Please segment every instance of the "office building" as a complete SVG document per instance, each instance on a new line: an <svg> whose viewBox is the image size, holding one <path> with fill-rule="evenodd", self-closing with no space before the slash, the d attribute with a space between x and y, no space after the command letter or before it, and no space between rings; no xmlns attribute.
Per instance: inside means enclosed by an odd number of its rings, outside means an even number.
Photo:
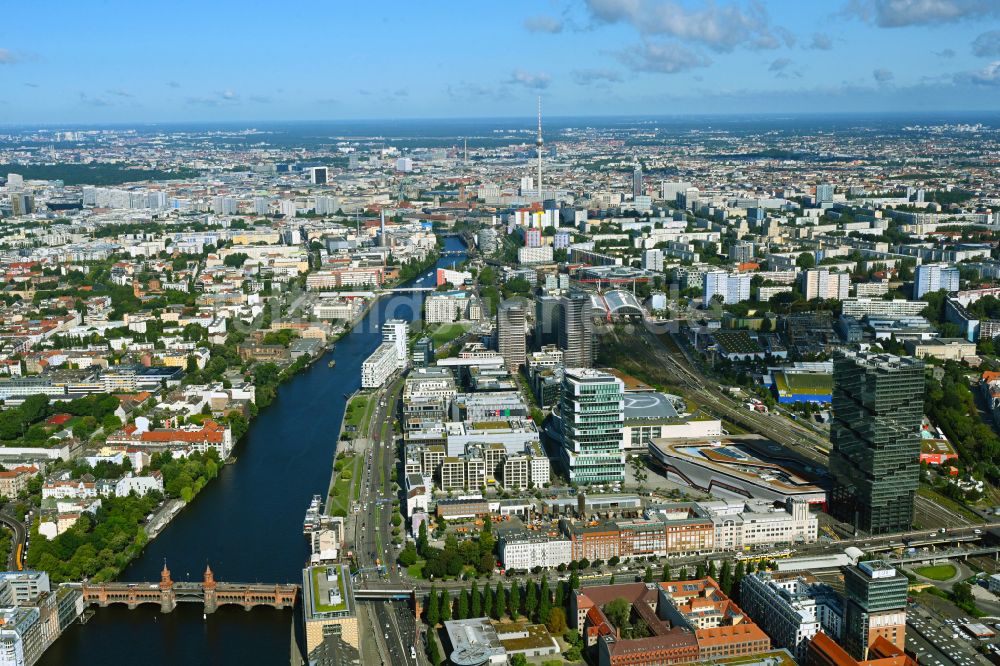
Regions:
<svg viewBox="0 0 1000 666"><path fill-rule="evenodd" d="M310 174L310 181L316 185L325 185L328 181L328 167L312 167L309 172Z"/></svg>
<svg viewBox="0 0 1000 666"><path fill-rule="evenodd" d="M526 306L518 301L513 303L502 303L498 309L496 334L497 338L497 349L511 373L516 372L520 366L524 365L526 358Z"/></svg>
<svg viewBox="0 0 1000 666"><path fill-rule="evenodd" d="M643 196L645 192L643 181L643 172L640 164L635 164L632 175L632 187L633 199Z"/></svg>
<svg viewBox="0 0 1000 666"><path fill-rule="evenodd" d="M703 292L702 296L704 305L707 309L718 296L723 304L731 304L749 300L750 296L751 274L745 274L729 273L725 271L717 270L706 272L703 276Z"/></svg>
<svg viewBox="0 0 1000 666"><path fill-rule="evenodd" d="M842 300L848 298L850 283L850 275L846 273L830 272L828 269L808 269L801 274L802 290L807 301L817 298Z"/></svg>
<svg viewBox="0 0 1000 666"><path fill-rule="evenodd" d="M592 369L567 367L564 373L560 404L563 457L571 482L586 483L622 482L624 478L624 445L622 436L624 419L624 382L613 375Z"/></svg>
<svg viewBox="0 0 1000 666"><path fill-rule="evenodd" d="M830 512L840 520L851 523L858 529L874 534L908 531L912 524L915 494L919 479L921 442L920 428L923 414L924 363L912 358L849 351L834 360L833 419L831 426L831 448L829 469L834 481L830 505Z"/></svg>
<svg viewBox="0 0 1000 666"><path fill-rule="evenodd" d="M834 199L834 185L827 183L821 183L816 185L816 204L821 205L825 203L832 203Z"/></svg>
<svg viewBox="0 0 1000 666"><path fill-rule="evenodd" d="M34 195L15 192L10 195L12 215L15 217L32 214L35 209Z"/></svg>
<svg viewBox="0 0 1000 666"><path fill-rule="evenodd" d="M376 349L362 364L361 383L363 388L380 388L391 375L400 367L397 355L397 349L395 343L383 342Z"/></svg>
<svg viewBox="0 0 1000 666"><path fill-rule="evenodd" d="M535 298L535 316L534 343L539 349L547 345L553 345L557 343L559 338L558 322L561 303L561 298L554 296L545 295Z"/></svg>
<svg viewBox="0 0 1000 666"><path fill-rule="evenodd" d="M881 636L900 649L905 649L906 611L908 579L881 559L861 562L844 570L844 603L843 647L857 660L867 659L870 646Z"/></svg>
<svg viewBox="0 0 1000 666"><path fill-rule="evenodd" d="M590 297L586 294L573 294L559 299L558 318L558 345L563 354L564 364L569 367L591 367L593 363L594 352L593 331L593 320Z"/></svg>
<svg viewBox="0 0 1000 666"><path fill-rule="evenodd" d="M914 288L913 297L918 300L928 293L936 292L943 289L948 292L958 291L960 287L959 267L939 264L924 264L916 267L914 278Z"/></svg>

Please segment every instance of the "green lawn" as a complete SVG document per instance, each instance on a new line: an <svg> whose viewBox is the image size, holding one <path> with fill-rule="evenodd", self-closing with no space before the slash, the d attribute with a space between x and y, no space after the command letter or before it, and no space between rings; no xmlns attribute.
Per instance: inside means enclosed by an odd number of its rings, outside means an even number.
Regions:
<svg viewBox="0 0 1000 666"><path fill-rule="evenodd" d="M318 596L319 592L319 578L321 571L325 577L326 567L315 567L312 569L313 597L314 608L318 612L328 612L341 611L346 609L346 596L344 592L344 585L343 576L338 571L338 585L342 601L340 605L336 606L321 602Z"/></svg>
<svg viewBox="0 0 1000 666"><path fill-rule="evenodd" d="M351 489L351 484L353 480L360 479L361 467L363 462L363 456L350 456L346 459L349 461L337 475L334 482L333 487L336 491L336 495L331 497L328 503L328 510L332 515L336 509L341 509L346 513L350 513L350 501L352 496ZM346 478L342 471L351 470L351 478ZM360 480L356 485L360 489Z"/></svg>
<svg viewBox="0 0 1000 666"><path fill-rule="evenodd" d="M937 581L945 581L954 577L957 573L957 569L954 565L948 564L939 564L937 565L931 565L915 568L914 572L918 575L925 578Z"/></svg>
<svg viewBox="0 0 1000 666"><path fill-rule="evenodd" d="M407 568L408 574L411 578L415 578L418 579L423 577L422 573L425 562L423 561L419 561L412 565Z"/></svg>
<svg viewBox="0 0 1000 666"><path fill-rule="evenodd" d="M361 424L366 422L369 411L371 401L369 395L363 394L356 394L351 400L346 409L344 420L344 431L350 433L353 437L357 431L351 432L348 426L353 426L361 431Z"/></svg>
<svg viewBox="0 0 1000 666"><path fill-rule="evenodd" d="M439 347L461 336L469 329L470 325L455 323L446 323L439 326L431 335L435 348Z"/></svg>

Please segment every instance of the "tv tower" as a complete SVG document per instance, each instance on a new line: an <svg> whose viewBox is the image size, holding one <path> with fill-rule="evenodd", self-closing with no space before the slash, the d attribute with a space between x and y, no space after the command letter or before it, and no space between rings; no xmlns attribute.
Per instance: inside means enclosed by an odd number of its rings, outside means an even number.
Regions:
<svg viewBox="0 0 1000 666"><path fill-rule="evenodd" d="M536 142L537 157L538 161L537 167L538 189L538 195L539 205L541 206L543 202L542 175L542 151L543 145L541 111L541 98L539 95L538 100L538 130Z"/></svg>

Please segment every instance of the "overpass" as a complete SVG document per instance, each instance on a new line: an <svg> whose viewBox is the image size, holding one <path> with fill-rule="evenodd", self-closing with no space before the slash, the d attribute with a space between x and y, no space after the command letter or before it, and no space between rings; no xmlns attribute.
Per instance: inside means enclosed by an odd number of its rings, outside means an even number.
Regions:
<svg viewBox="0 0 1000 666"><path fill-rule="evenodd" d="M395 600L415 600L415 589L407 587L396 587L394 588L372 588L354 589L354 599L363 601L368 600L370 601L375 600L390 601Z"/></svg>
<svg viewBox="0 0 1000 666"><path fill-rule="evenodd" d="M131 610L143 604L158 604L162 613L172 612L178 602L203 603L205 614L214 612L222 605L240 605L247 611L257 606L269 606L279 609L294 607L299 586L288 584L250 584L217 582L211 569L207 566L201 582L173 582L165 563L159 583L137 583L115 582L91 584L86 582L81 585L84 604L105 607L117 603L124 604Z"/></svg>

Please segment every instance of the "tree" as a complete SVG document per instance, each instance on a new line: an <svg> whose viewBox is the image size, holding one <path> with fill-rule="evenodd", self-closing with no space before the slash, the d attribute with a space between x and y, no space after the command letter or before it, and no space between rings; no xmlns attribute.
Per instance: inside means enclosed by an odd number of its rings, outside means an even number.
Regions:
<svg viewBox="0 0 1000 666"><path fill-rule="evenodd" d="M670 580L670 575L671 573L669 564L665 563L662 570L661 579L662 582L666 582Z"/></svg>
<svg viewBox="0 0 1000 666"><path fill-rule="evenodd" d="M683 581L689 580L687 567L682 567L678 574L678 580Z"/></svg>
<svg viewBox="0 0 1000 666"><path fill-rule="evenodd" d="M426 557L425 553L428 545L427 523L426 519L420 523L416 545L416 552L422 557Z"/></svg>
<svg viewBox="0 0 1000 666"><path fill-rule="evenodd" d="M511 666L528 666L527 658L522 654L519 653L512 656L510 662Z"/></svg>
<svg viewBox="0 0 1000 666"><path fill-rule="evenodd" d="M506 591L502 583L498 582L495 590L494 609L493 618L499 620L507 613L507 598Z"/></svg>
<svg viewBox="0 0 1000 666"><path fill-rule="evenodd" d="M548 629L552 634L557 635L562 634L567 629L566 616L564 609L557 605L552 607L549 611L548 617L546 623Z"/></svg>
<svg viewBox="0 0 1000 666"><path fill-rule="evenodd" d="M439 598L436 589L432 587L427 600L427 607L425 610L425 618L427 622L431 627L435 627L440 622L439 603Z"/></svg>
<svg viewBox="0 0 1000 666"><path fill-rule="evenodd" d="M580 580L578 572L574 570L570 573L569 584L570 590L576 590L580 588Z"/></svg>
<svg viewBox="0 0 1000 666"><path fill-rule="evenodd" d="M493 611L493 595L491 590L488 585L484 587L482 594L482 616L487 617L492 617Z"/></svg>
<svg viewBox="0 0 1000 666"><path fill-rule="evenodd" d="M452 600L447 590L441 590L438 606L439 612L439 620L443 623L451 620L452 614Z"/></svg>
<svg viewBox="0 0 1000 666"><path fill-rule="evenodd" d="M538 592L536 582L529 580L526 583L526 591L524 603L524 612L525 616L532 620L535 617L538 606Z"/></svg>
<svg viewBox="0 0 1000 666"><path fill-rule="evenodd" d="M470 609L471 613L470 617L476 618L477 617L481 617L482 613L482 600L476 582L473 582L470 591Z"/></svg>
<svg viewBox="0 0 1000 666"><path fill-rule="evenodd" d="M613 626L620 630L628 627L631 614L631 606L627 600L623 598L616 598L605 605L603 609L605 615Z"/></svg>
<svg viewBox="0 0 1000 666"><path fill-rule="evenodd" d="M549 614L552 604L548 580L547 576L543 576L539 593L539 600L536 622L545 622Z"/></svg>
<svg viewBox="0 0 1000 666"><path fill-rule="evenodd" d="M815 256L810 252L802 252L796 259L796 264L799 268L804 270L813 268L815 265Z"/></svg>
<svg viewBox="0 0 1000 666"><path fill-rule="evenodd" d="M699 562L696 567L695 578L699 580L705 578L706 570L704 563Z"/></svg>
<svg viewBox="0 0 1000 666"><path fill-rule="evenodd" d="M740 583L745 574L745 566L743 562L738 561L733 576L732 584L730 592L727 592L727 596L735 599L739 599L740 587Z"/></svg>
<svg viewBox="0 0 1000 666"><path fill-rule="evenodd" d="M648 565L645 569L644 578L644 582L649 583L653 582L653 572L651 567Z"/></svg>
<svg viewBox="0 0 1000 666"><path fill-rule="evenodd" d="M553 601L553 606L567 606L566 593L566 588L564 582L561 580L557 582L554 594Z"/></svg>
<svg viewBox="0 0 1000 666"><path fill-rule="evenodd" d="M521 602L520 587L516 581L511 585L508 605L511 618L516 620L520 613L520 606Z"/></svg>
<svg viewBox="0 0 1000 666"><path fill-rule="evenodd" d="M716 565L714 560L710 560L708 565L707 576L714 580L718 580L717 576L717 572Z"/></svg>
<svg viewBox="0 0 1000 666"><path fill-rule="evenodd" d="M456 620L462 620L470 618L469 611L469 594L467 590L463 590L458 597L458 610L453 614Z"/></svg>
<svg viewBox="0 0 1000 666"><path fill-rule="evenodd" d="M720 587L724 593L728 595L732 588L732 571L730 562L728 559L723 561L720 571L719 580Z"/></svg>
<svg viewBox="0 0 1000 666"><path fill-rule="evenodd" d="M398 564L402 567L409 567L416 563L417 559L417 552L413 542L408 542L404 548L400 552L397 558Z"/></svg>
<svg viewBox="0 0 1000 666"><path fill-rule="evenodd" d="M427 638L426 653L429 661L434 666L438 666L441 662L441 657L438 646L437 641L432 632L429 632Z"/></svg>

